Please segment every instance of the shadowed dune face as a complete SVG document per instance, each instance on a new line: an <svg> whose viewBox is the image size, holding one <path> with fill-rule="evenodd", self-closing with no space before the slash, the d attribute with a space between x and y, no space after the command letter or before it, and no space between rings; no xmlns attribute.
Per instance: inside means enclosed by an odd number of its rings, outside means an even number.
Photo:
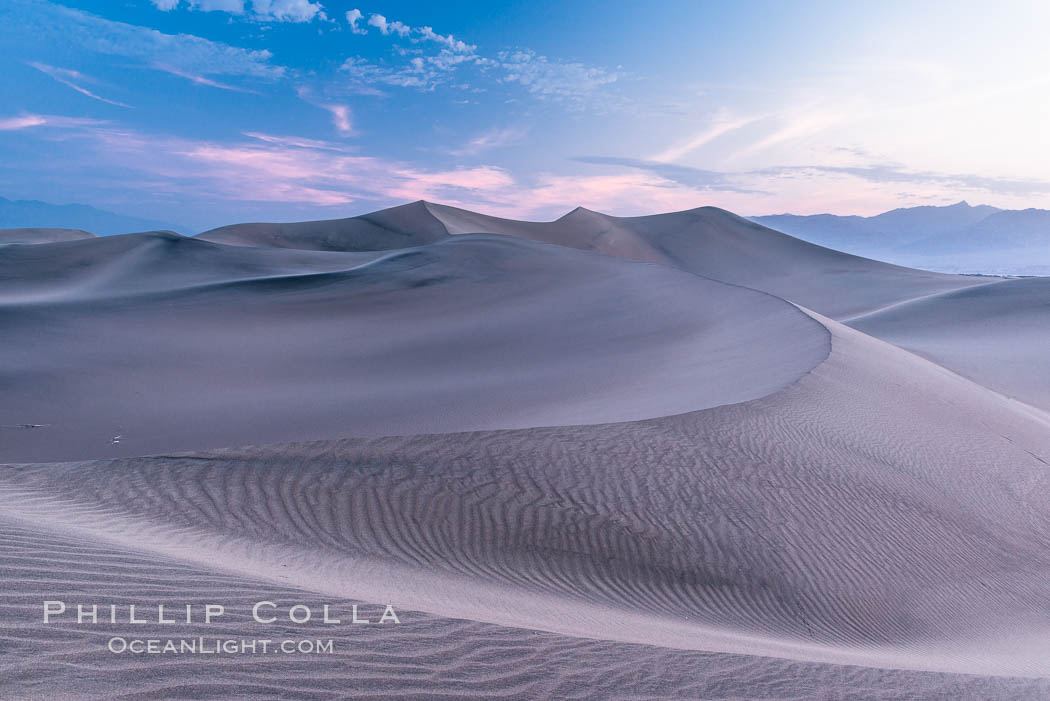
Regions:
<svg viewBox="0 0 1050 701"><path fill-rule="evenodd" d="M8 229L0 229L0 245L9 244L32 245L94 238L96 234L78 229L52 228L10 228Z"/></svg>
<svg viewBox="0 0 1050 701"><path fill-rule="evenodd" d="M927 297L854 319L849 322L852 327L915 352L1003 394L1050 411L1050 277L1009 280Z"/></svg>
<svg viewBox="0 0 1050 701"><path fill-rule="evenodd" d="M331 251L368 251L389 250L432 243L447 238L448 233L442 223L431 215L423 202L419 201L369 214L344 219L289 223L250 223L225 226L199 234L196 238L225 244L245 246L262 246Z"/></svg>
<svg viewBox="0 0 1050 701"><path fill-rule="evenodd" d="M128 236L52 247L55 257L83 262L79 267L45 259L34 261L41 275L55 281L51 292L19 293L20 281L9 276L27 261L9 261L8 293L0 297L0 320L11 339L0 350L6 401L0 410L3 439L0 458L6 461L69 459L344 436L422 433L641 419L752 399L784 387L819 362L827 352L827 332L793 306L767 295L702 279L670 268L631 262L505 237L461 237L363 262L354 254L222 246L166 234ZM93 257L93 245L106 250Z"/></svg>

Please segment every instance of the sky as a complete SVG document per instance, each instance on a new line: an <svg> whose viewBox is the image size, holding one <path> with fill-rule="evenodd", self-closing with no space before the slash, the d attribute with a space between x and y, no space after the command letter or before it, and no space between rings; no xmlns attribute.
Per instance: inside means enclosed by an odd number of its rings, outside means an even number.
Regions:
<svg viewBox="0 0 1050 701"><path fill-rule="evenodd" d="M128 215L178 223L188 233L238 221L286 221L349 216L421 198L514 218L553 219L580 205L615 215L645 214L714 205L746 215L824 212L869 215L897 207L967 201L1009 208L1050 207L1050 4L1042 0L985 2L620 2L380 2L321 0L1 0L0 13L0 197L90 205Z"/></svg>

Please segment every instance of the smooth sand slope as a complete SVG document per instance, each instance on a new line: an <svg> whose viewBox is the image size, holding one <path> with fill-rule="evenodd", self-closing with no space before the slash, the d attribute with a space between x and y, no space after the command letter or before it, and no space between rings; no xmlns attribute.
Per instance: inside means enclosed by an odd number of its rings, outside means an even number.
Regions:
<svg viewBox="0 0 1050 701"><path fill-rule="evenodd" d="M1001 393L1050 411L1050 278L1027 278L1010 280L932 296L899 305L848 321L853 327L913 351Z"/></svg>
<svg viewBox="0 0 1050 701"><path fill-rule="evenodd" d="M827 332L792 306L769 295L705 280L668 267L625 261L509 237L465 236L384 256L225 246L163 232L26 248L4 258L0 270L0 321L8 335L0 350L0 367L7 368L0 414L0 459L7 462L129 455L280 441L636 420L755 398L786 386L823 359L827 351Z"/></svg>
<svg viewBox="0 0 1050 701"><path fill-rule="evenodd" d="M323 695L341 684L339 693L436 694L527 698L556 693L571 697L837 698L1040 698L1046 682L992 677L1047 676L1050 508L1047 488L1050 429L1047 417L883 342L823 319L832 336L831 355L796 383L762 399L666 418L631 423L324 442L151 458L9 467L0 470L0 500L10 538L5 595L15 618L6 644L20 652L7 664L25 689L59 684L91 694L134 689L144 696ZM40 596L92 591L112 578L119 601L202 601L225 591L248 602L267 592L285 600L391 602L406 612L407 629L370 629L364 646L355 632L336 632L354 669L299 659L266 666L255 660L225 658L218 674L198 659L112 659L98 649L108 629L34 626ZM260 632L242 620L229 621L232 633ZM845 664L913 671L858 670Z"/></svg>
<svg viewBox="0 0 1050 701"><path fill-rule="evenodd" d="M31 245L92 238L96 235L90 232L78 229L52 228L9 228L0 230L0 245L10 244Z"/></svg>

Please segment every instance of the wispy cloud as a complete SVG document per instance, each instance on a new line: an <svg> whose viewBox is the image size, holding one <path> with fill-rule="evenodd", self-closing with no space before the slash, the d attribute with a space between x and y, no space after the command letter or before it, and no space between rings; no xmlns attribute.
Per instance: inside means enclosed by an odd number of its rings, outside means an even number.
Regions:
<svg viewBox="0 0 1050 701"><path fill-rule="evenodd" d="M259 94L258 91L214 80L201 75L196 75L168 64L162 62L152 64L152 68L186 79L195 84L219 89L248 94Z"/></svg>
<svg viewBox="0 0 1050 701"><path fill-rule="evenodd" d="M736 131L760 120L761 116L739 117L733 117L723 109L708 127L696 133L686 140L678 143L652 156L649 160L657 162L673 162L729 133Z"/></svg>
<svg viewBox="0 0 1050 701"><path fill-rule="evenodd" d="M92 80L78 71L56 67L36 62L28 62L28 65L47 75L56 81L86 96L99 101L116 106L128 108L133 108L127 104L102 97L78 84L74 80L83 82Z"/></svg>
<svg viewBox="0 0 1050 701"><path fill-rule="evenodd" d="M87 150L63 153L63 164L133 174L126 180L112 183L123 192L140 192L143 198L156 197L155 187L204 204L245 207L253 203L286 205L290 211L302 211L304 207L337 208L359 203L390 203L427 199L508 216L547 217L560 215L579 205L610 212L631 214L703 205L703 193L653 173L635 172L584 176L538 173L524 182L499 166L486 164L449 168L435 168L393 159L361 155L344 146L306 138L247 132L243 140L224 142L159 136L104 124L82 124L75 139L65 139L66 148ZM0 122L15 129L39 124L37 116L22 115Z"/></svg>
<svg viewBox="0 0 1050 701"><path fill-rule="evenodd" d="M591 156L573 158L577 162L602 165L622 166L654 173L667 180L702 191L720 191L755 194L770 194L764 191L740 183L740 175L700 169L661 162L627 158Z"/></svg>
<svg viewBox="0 0 1050 701"><path fill-rule="evenodd" d="M101 125L108 123L102 120L51 115L24 113L19 115L0 119L0 131L13 131L38 127L71 128L76 128Z"/></svg>
<svg viewBox="0 0 1050 701"><path fill-rule="evenodd" d="M897 164L876 164L861 166L838 166L816 165L770 168L754 172L758 174L783 175L802 175L814 173L845 175L876 183L934 184L956 189L976 190L1003 195L1027 196L1050 193L1050 181L1037 179L1002 177L961 173L943 173L910 169Z"/></svg>
<svg viewBox="0 0 1050 701"><path fill-rule="evenodd" d="M457 156L475 155L491 149L504 146L518 142L527 134L528 130L521 127L508 127L508 128L488 130L476 136L459 148L449 150L448 154Z"/></svg>
<svg viewBox="0 0 1050 701"><path fill-rule="evenodd" d="M776 126L770 133L736 152L732 157L740 157L749 156L766 150L776 145L802 140L813 136L845 121L849 118L846 113L839 111L820 110L816 108L811 108L797 113L776 117Z"/></svg>
<svg viewBox="0 0 1050 701"><path fill-rule="evenodd" d="M210 80L209 76L231 76L263 80L277 79L285 75L285 68L271 63L272 54L266 50L249 50L187 34L168 34L146 27L106 19L84 11L38 0L7 0L0 4L0 25L5 26L5 31L33 37L39 42L72 47L103 55L116 56L136 61L142 66L164 71L184 78Z"/></svg>
<svg viewBox="0 0 1050 701"><path fill-rule="evenodd" d="M300 99L314 106L329 112L334 127L341 136L352 136L356 134L352 119L352 111L348 105L336 103L317 98L311 89L305 86L300 86L296 91Z"/></svg>
<svg viewBox="0 0 1050 701"><path fill-rule="evenodd" d="M353 149L343 144L335 144L320 140L294 136L280 136L256 132L243 132L244 136L262 141L267 143L302 148L333 151L347 153L351 153Z"/></svg>
<svg viewBox="0 0 1050 701"><path fill-rule="evenodd" d="M784 190L788 181L796 181L812 188L817 180L823 176L841 176L879 184L906 184L916 187L933 185L953 194L961 190L980 192L997 195L1026 196L1050 193L1050 181L1037 179L1013 178L961 173L947 173L910 169L902 165L885 163L853 166L814 165L782 166L734 172L725 172L630 158L591 156L573 158L577 162L613 166L621 166L654 173L670 181L702 191L719 191L767 195Z"/></svg>
<svg viewBox="0 0 1050 701"><path fill-rule="evenodd" d="M337 131L344 136L348 136L355 133L352 125L350 108L346 105L338 104L325 104L320 106L332 114L333 124Z"/></svg>

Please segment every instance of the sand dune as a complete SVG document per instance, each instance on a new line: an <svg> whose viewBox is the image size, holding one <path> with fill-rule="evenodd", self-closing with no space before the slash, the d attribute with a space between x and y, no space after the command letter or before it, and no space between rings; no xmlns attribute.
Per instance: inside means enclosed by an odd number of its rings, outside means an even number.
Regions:
<svg viewBox="0 0 1050 701"><path fill-rule="evenodd" d="M616 218L581 209L549 224L501 220L426 202L357 218L314 225L231 227L202 239L162 231L0 250L0 461L0 556L0 677L16 698L465 698L1043 698L1050 692L1050 552L1050 414L1034 406L1043 395L1036 349L1041 349L1045 280L988 281L897 268L816 247L711 208L650 217ZM43 599L148 605L221 600L232 612L217 629L144 623L137 635L333 637L338 653L324 657L115 657L103 647L110 635L130 635L125 624L40 626ZM261 628L245 612L257 600L397 606L404 625L330 628L317 623Z"/></svg>
<svg viewBox="0 0 1050 701"><path fill-rule="evenodd" d="M93 233L78 229L52 228L9 228L0 230L0 245L7 244L16 244L29 245L86 239L96 237Z"/></svg>
<svg viewBox="0 0 1050 701"><path fill-rule="evenodd" d="M1050 409L1050 316L1050 278L1026 278L979 286L927 297L856 318L849 322L853 327L915 352L999 392L1044 409Z"/></svg>
<svg viewBox="0 0 1050 701"><path fill-rule="evenodd" d="M295 440L634 420L755 398L787 385L825 357L827 342L824 330L787 303L764 294L705 280L667 267L628 262L508 237L466 236L381 257L227 246L156 232L16 251L0 268L0 321L10 334L0 350L0 365L19 370L6 378L0 459L7 461L75 459ZM779 339L776 347L762 343L771 333Z"/></svg>
<svg viewBox="0 0 1050 701"><path fill-rule="evenodd" d="M0 305L45 301L77 303L104 298L109 299L183 289L206 284L232 283L271 276L320 273L344 270L377 258L381 253L340 253L226 246L183 236L167 230L95 238L49 245L6 249L0 259Z"/></svg>
<svg viewBox="0 0 1050 701"><path fill-rule="evenodd" d="M101 591L124 612L132 602L140 606L165 602L191 594L201 601L222 601L229 607L223 622L211 624L209 634L228 639L275 636L271 627L253 623L246 613L257 600L272 600L283 610L302 601L316 609L328 603L342 611L358 601L336 599L297 589L83 538L0 519L0 603L7 615L0 636L0 679L7 680L6 697L33 699L136 698L169 699L202 698L300 699L361 698L491 699L700 698L712 700L828 698L830 689L847 690L849 699L870 700L1040 698L1050 694L1047 680L878 669L620 643L408 612L398 626L332 626L312 621L295 627L299 639L333 640L334 654L303 658L273 656L210 656L206 662L164 659L157 656L118 657L105 650L109 637L128 635L127 624L79 625L61 620L50 623L50 635L41 635L40 600L53 596L69 602L94 600ZM162 639L201 631L151 623L136 626L139 637Z"/></svg>
<svg viewBox="0 0 1050 701"><path fill-rule="evenodd" d="M674 649L768 656L808 663L808 674L834 676L830 663L960 674L1043 676L1050 672L1043 650L1050 625L1050 560L1044 546L1050 525L1045 461L1050 452L1048 416L1008 400L908 353L824 319L833 339L830 357L788 388L753 401L667 418L630 423L312 443L172 456L5 468L0 474L2 512L32 541L77 538L129 567L135 552L151 561L192 563L167 586L130 585L125 595L200 599L215 579L192 574L204 571L313 592L322 597L392 603L407 611L568 636ZM963 679L951 688L1038 692L1037 683ZM930 677L874 676L875 688L925 683ZM75 562L48 568L61 581L80 581ZM528 694L511 680L496 678L489 692ZM384 680L396 674L375 658L359 664ZM621 693L674 673L662 666L655 677L625 681ZM280 683L319 691L317 686L289 670ZM481 655L484 643L449 634L469 647L456 656ZM605 667L615 674L619 658L606 656ZM647 648L617 648L645 658ZM669 697L678 679L657 692Z"/></svg>
<svg viewBox="0 0 1050 701"><path fill-rule="evenodd" d="M977 278L941 274L900 267L835 251L797 239L712 206L685 211L641 217L614 217L580 208L551 223L519 222L491 217L428 202L427 207L454 234L488 232L519 236L612 255L664 263L717 280L762 290L835 318L857 314L917 296L974 285L984 281Z"/></svg>
<svg viewBox="0 0 1050 701"><path fill-rule="evenodd" d="M420 201L364 215L344 219L288 223L248 223L225 226L199 234L196 238L226 244L248 246L265 246L336 251L363 251L388 250L421 245L438 241L449 236L444 226L429 213L425 203Z"/></svg>
<svg viewBox="0 0 1050 701"><path fill-rule="evenodd" d="M430 202L418 202L355 218L291 224L241 224L198 235L207 240L256 246L285 246L323 250L374 250L431 242L452 235L488 233L513 236L625 258L666 264L721 281L765 291L835 318L862 313L907 299L986 282L979 278L940 274L900 267L846 254L799 240L714 207L651 216L619 218L580 208L552 222L534 222L503 219Z"/></svg>
<svg viewBox="0 0 1050 701"><path fill-rule="evenodd" d="M711 700L761 699L766 700L829 698L833 689L860 701L913 701L917 699L1045 698L1050 692L1047 680L938 673L801 662L777 658L682 650L652 645L628 644L407 612L398 626L332 626L312 621L295 627L295 638L333 641L334 654L304 658L275 656L211 656L205 661L146 656L118 657L105 650L111 636L128 636L127 624L80 625L58 619L43 634L39 623L41 600L92 601L102 592L124 612L130 603L148 607L192 594L199 601L222 601L229 608L222 622L210 625L208 633L225 639L274 637L273 627L254 624L246 613L256 601L271 600L284 610L303 601L316 610L327 603L341 611L360 601L339 599L126 548L0 519L0 604L6 614L0 636L0 679L6 680L5 697L30 699L139 698L164 699L282 699L374 698L485 699L701 698ZM200 633L200 628L153 624L136 625L138 637L162 639ZM276 635L292 633L286 625Z"/></svg>

